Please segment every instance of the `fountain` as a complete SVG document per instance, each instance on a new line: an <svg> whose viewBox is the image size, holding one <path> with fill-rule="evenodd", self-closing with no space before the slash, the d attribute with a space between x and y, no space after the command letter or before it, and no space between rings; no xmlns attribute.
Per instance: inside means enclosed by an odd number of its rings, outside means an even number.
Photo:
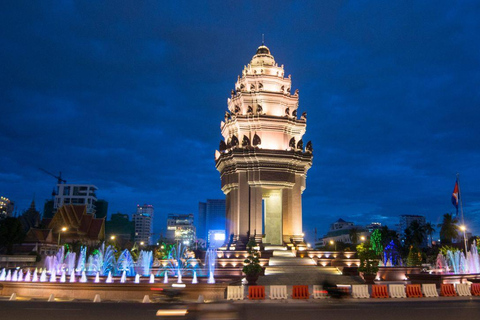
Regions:
<svg viewBox="0 0 480 320"><path fill-rule="evenodd" d="M109 271L106 281L106 283L113 283L113 280L111 271Z"/></svg>
<svg viewBox="0 0 480 320"><path fill-rule="evenodd" d="M168 284L168 274L166 271L164 274L164 279L163 283L166 284Z"/></svg>
<svg viewBox="0 0 480 320"><path fill-rule="evenodd" d="M194 273L192 281L192 284L197 284L198 283L197 276L197 274L195 270Z"/></svg>
<svg viewBox="0 0 480 320"><path fill-rule="evenodd" d="M182 277L189 273L193 275L194 268L198 262L193 258L191 256L187 250L187 248L182 246L182 244L178 244L178 245L172 248L168 255L168 262L164 269L163 267L164 274L170 273L172 275L177 277L177 283L182 283Z"/></svg>
<svg viewBox="0 0 480 320"><path fill-rule="evenodd" d="M73 269L70 274L70 278L69 281L70 283L74 283L75 281L75 272Z"/></svg>
<svg viewBox="0 0 480 320"><path fill-rule="evenodd" d="M62 270L60 280L61 283L65 283L66 281L66 275L65 270Z"/></svg>
<svg viewBox="0 0 480 320"><path fill-rule="evenodd" d="M18 275L17 281L22 282L23 282L23 272L20 268Z"/></svg>
<svg viewBox="0 0 480 320"><path fill-rule="evenodd" d="M145 251L141 250L136 264L136 272L144 276L148 276L149 275L153 260L152 255L152 251Z"/></svg>
<svg viewBox="0 0 480 320"><path fill-rule="evenodd" d="M208 271L208 278L207 283L212 284L216 283L215 282L214 276L216 263L217 254L217 250L209 248L206 253L206 263L208 267L207 269Z"/></svg>
<svg viewBox="0 0 480 320"><path fill-rule="evenodd" d="M76 255L76 253L74 252L68 252L65 257L64 262L65 260L65 266L64 270L70 272L70 271L75 269Z"/></svg>
<svg viewBox="0 0 480 320"><path fill-rule="evenodd" d="M30 269L28 269L26 274L25 277L24 281L26 282L30 282L32 281L31 276L31 274Z"/></svg>
<svg viewBox="0 0 480 320"><path fill-rule="evenodd" d="M87 279L86 274L84 269L81 274L80 282L82 283L86 283L87 281Z"/></svg>
<svg viewBox="0 0 480 320"><path fill-rule="evenodd" d="M35 269L32 277L32 282L38 282L39 278L38 280L38 273L37 269Z"/></svg>
<svg viewBox="0 0 480 320"><path fill-rule="evenodd" d="M126 281L126 271L125 269L122 273L122 274L121 278L120 283L125 283Z"/></svg>
<svg viewBox="0 0 480 320"><path fill-rule="evenodd" d="M125 249L120 255L117 262L117 266L116 270L118 270L118 272L126 272L126 275L130 276L134 276L135 274L134 262L131 254L129 250Z"/></svg>
<svg viewBox="0 0 480 320"><path fill-rule="evenodd" d="M469 252L465 255L462 251L453 251L448 250L445 257L442 253L438 254L436 261L437 269L441 270L445 270L446 273L463 274L473 274L480 273L480 261L476 244L476 242L474 241Z"/></svg>
<svg viewBox="0 0 480 320"><path fill-rule="evenodd" d="M94 283L100 283L100 276L99 272L97 272L94 280Z"/></svg>
<svg viewBox="0 0 480 320"><path fill-rule="evenodd" d="M153 284L155 282L155 278L154 274L150 274L150 278L149 283Z"/></svg>
<svg viewBox="0 0 480 320"><path fill-rule="evenodd" d="M47 281L46 270L47 269L43 269L40 276L40 282L45 282Z"/></svg>
<svg viewBox="0 0 480 320"><path fill-rule="evenodd" d="M7 274L6 275L5 281L11 281L12 279L11 270L8 270Z"/></svg>
<svg viewBox="0 0 480 320"><path fill-rule="evenodd" d="M6 276L6 272L5 268L3 268L0 274L0 281L5 281Z"/></svg>
<svg viewBox="0 0 480 320"><path fill-rule="evenodd" d="M140 283L140 275L138 274L136 274L134 282L135 283L137 284Z"/></svg>
<svg viewBox="0 0 480 320"><path fill-rule="evenodd" d="M11 282L12 281L16 282L18 279L18 270L14 270L13 274L11 278Z"/></svg>
<svg viewBox="0 0 480 320"><path fill-rule="evenodd" d="M79 255L77 263L76 271L79 272L80 272L86 269L86 255L87 247L85 246L81 246Z"/></svg>
<svg viewBox="0 0 480 320"><path fill-rule="evenodd" d="M56 282L56 271L54 268L52 272L51 271L50 280L48 281L52 282Z"/></svg>

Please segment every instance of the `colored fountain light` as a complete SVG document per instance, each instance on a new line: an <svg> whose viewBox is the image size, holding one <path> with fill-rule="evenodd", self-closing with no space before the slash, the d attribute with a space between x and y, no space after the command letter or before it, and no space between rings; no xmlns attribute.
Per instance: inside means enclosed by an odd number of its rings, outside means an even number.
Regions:
<svg viewBox="0 0 480 320"><path fill-rule="evenodd" d="M6 275L5 280L6 281L12 281L11 269L10 271L9 269Z"/></svg>
<svg viewBox="0 0 480 320"><path fill-rule="evenodd" d="M80 281L82 283L86 283L87 281L87 279L85 271L82 271Z"/></svg>
<svg viewBox="0 0 480 320"><path fill-rule="evenodd" d="M168 284L168 274L169 273L165 272L164 277L164 281L163 282L164 284Z"/></svg>
<svg viewBox="0 0 480 320"><path fill-rule="evenodd" d="M216 283L215 282L214 276L216 263L217 254L217 250L209 248L206 253L206 264L208 267L208 278L207 283L212 284Z"/></svg>
<svg viewBox="0 0 480 320"><path fill-rule="evenodd" d="M36 268L33 273L32 280L32 282L38 282L39 278L38 280L38 272Z"/></svg>
<svg viewBox="0 0 480 320"><path fill-rule="evenodd" d="M6 272L5 268L3 268L0 274L0 281L5 281L6 276Z"/></svg>
<svg viewBox="0 0 480 320"><path fill-rule="evenodd" d="M480 261L476 244L475 240L471 246L470 251L465 255L462 251L457 251L453 252L449 250L447 251L445 256L441 253L438 254L436 262L438 270L445 270L446 273L461 274L467 274L480 273Z"/></svg>
<svg viewBox="0 0 480 320"><path fill-rule="evenodd" d="M24 281L27 282L31 282L31 274L30 270L27 270L27 273L26 273Z"/></svg>
<svg viewBox="0 0 480 320"><path fill-rule="evenodd" d="M121 280L120 278L120 283L125 283L126 281L126 273L125 269L122 273Z"/></svg>
<svg viewBox="0 0 480 320"><path fill-rule="evenodd" d="M195 270L194 273L192 281L192 284L197 284L198 283L197 276L197 274Z"/></svg>
<svg viewBox="0 0 480 320"><path fill-rule="evenodd" d="M75 272L73 269L70 274L69 282L72 283L76 282L75 276Z"/></svg>
<svg viewBox="0 0 480 320"><path fill-rule="evenodd" d="M140 275L138 274L136 274L134 282L138 284L139 282L140 284Z"/></svg>
<svg viewBox="0 0 480 320"><path fill-rule="evenodd" d="M100 276L99 272L97 272L94 280L94 283L100 283Z"/></svg>
<svg viewBox="0 0 480 320"><path fill-rule="evenodd" d="M40 282L46 282L47 280L46 269L43 269L40 276Z"/></svg>
<svg viewBox="0 0 480 320"><path fill-rule="evenodd" d="M54 269L51 274L50 276L50 280L48 281L52 282L56 282L56 270Z"/></svg>
<svg viewBox="0 0 480 320"><path fill-rule="evenodd" d="M60 281L61 283L65 283L66 281L66 275L65 270L62 270L61 277L60 276Z"/></svg>
<svg viewBox="0 0 480 320"><path fill-rule="evenodd" d="M16 282L18 279L18 272L16 269L13 273L12 278L11 276L11 281L12 281Z"/></svg>
<svg viewBox="0 0 480 320"><path fill-rule="evenodd" d="M111 271L109 271L106 281L106 283L113 283L113 280Z"/></svg>
<svg viewBox="0 0 480 320"><path fill-rule="evenodd" d="M150 274L150 276L149 283L153 284L155 282L155 278L154 274Z"/></svg>

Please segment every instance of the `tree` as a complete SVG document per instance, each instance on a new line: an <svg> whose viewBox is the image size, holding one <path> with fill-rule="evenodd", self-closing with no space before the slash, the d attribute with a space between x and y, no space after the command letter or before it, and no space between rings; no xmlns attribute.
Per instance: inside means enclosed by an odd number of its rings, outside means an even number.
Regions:
<svg viewBox="0 0 480 320"><path fill-rule="evenodd" d="M447 213L443 215L443 222L437 226L441 227L440 232L440 239L442 244L451 244L453 239L457 237L458 237L458 228L456 224L457 220L453 218L452 214Z"/></svg>
<svg viewBox="0 0 480 320"><path fill-rule="evenodd" d="M356 245L358 242L358 234L360 230L358 228L354 227L349 230L349 236L351 241L353 245Z"/></svg>
<svg viewBox="0 0 480 320"><path fill-rule="evenodd" d="M422 262L422 255L417 246L411 246L410 249L407 260L407 266L411 267L416 266L420 266Z"/></svg>
<svg viewBox="0 0 480 320"><path fill-rule="evenodd" d="M424 226L425 233L426 233L429 239L428 244L430 247L432 244L433 240L433 236L432 236L435 231L434 224L430 223L432 222L427 222Z"/></svg>
<svg viewBox="0 0 480 320"><path fill-rule="evenodd" d="M379 257L380 254L382 254L383 250L382 236L380 230L377 229L371 234L370 239L371 243L371 247Z"/></svg>
<svg viewBox="0 0 480 320"><path fill-rule="evenodd" d="M419 222L415 220L411 222L411 223L405 230L405 245L408 247L412 246L419 247L424 241L426 236L426 232L424 226L419 223Z"/></svg>
<svg viewBox="0 0 480 320"><path fill-rule="evenodd" d="M357 253L360 260L360 266L358 267L358 271L363 273L367 275L375 275L378 271L379 257L372 245L373 244L368 241L357 246Z"/></svg>
<svg viewBox="0 0 480 320"><path fill-rule="evenodd" d="M16 218L12 217L8 217L0 222L0 246L6 247L6 254L13 254L13 245L15 244L22 243L25 237L25 234L21 222Z"/></svg>

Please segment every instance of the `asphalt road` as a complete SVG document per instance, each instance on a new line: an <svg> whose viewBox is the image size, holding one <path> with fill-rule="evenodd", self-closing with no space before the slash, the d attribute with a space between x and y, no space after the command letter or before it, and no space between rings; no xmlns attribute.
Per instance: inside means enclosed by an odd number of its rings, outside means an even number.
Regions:
<svg viewBox="0 0 480 320"><path fill-rule="evenodd" d="M15 301L0 301L0 319L5 320L13 319L38 320L74 320L78 319L87 320L166 319L243 319L280 320L284 319L293 320L311 319L360 320L364 319L393 320L399 319L416 320L446 320L450 319L461 320L475 320L480 319L480 299L466 300L422 301L418 300L386 301L361 301L349 299L350 300L334 300L304 303L235 303L200 305L182 305L121 303L63 302ZM187 316L176 317L170 316L155 316L158 310L169 310L173 308L181 309L188 308Z"/></svg>

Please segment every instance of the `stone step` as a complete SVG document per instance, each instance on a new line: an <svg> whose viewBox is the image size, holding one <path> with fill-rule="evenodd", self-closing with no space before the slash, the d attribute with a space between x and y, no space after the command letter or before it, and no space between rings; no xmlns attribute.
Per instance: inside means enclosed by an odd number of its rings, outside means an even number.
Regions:
<svg viewBox="0 0 480 320"><path fill-rule="evenodd" d="M316 266L316 264L314 260L310 258L298 258L290 256L274 256L269 259L269 266Z"/></svg>
<svg viewBox="0 0 480 320"><path fill-rule="evenodd" d="M305 274L314 275L318 274L318 275L322 274L331 275L341 275L341 272L335 267L330 267L308 266L268 266L265 270L265 275L282 274Z"/></svg>
<svg viewBox="0 0 480 320"><path fill-rule="evenodd" d="M288 249L286 246L276 245L265 245L264 250L267 251L272 251L276 250L285 251Z"/></svg>
<svg viewBox="0 0 480 320"><path fill-rule="evenodd" d="M295 258L295 254L291 251L281 250L274 250L273 253L273 257L288 257Z"/></svg>

